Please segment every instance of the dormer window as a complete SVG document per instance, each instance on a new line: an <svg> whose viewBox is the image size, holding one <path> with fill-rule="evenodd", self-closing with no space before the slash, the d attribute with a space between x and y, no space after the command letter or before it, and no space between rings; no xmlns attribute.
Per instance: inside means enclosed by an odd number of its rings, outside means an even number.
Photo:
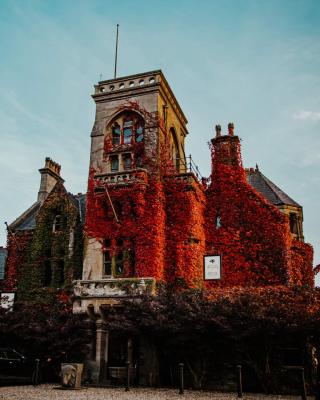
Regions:
<svg viewBox="0 0 320 400"><path fill-rule="evenodd" d="M56 215L53 223L53 232L58 232L62 230L62 219L61 215Z"/></svg>

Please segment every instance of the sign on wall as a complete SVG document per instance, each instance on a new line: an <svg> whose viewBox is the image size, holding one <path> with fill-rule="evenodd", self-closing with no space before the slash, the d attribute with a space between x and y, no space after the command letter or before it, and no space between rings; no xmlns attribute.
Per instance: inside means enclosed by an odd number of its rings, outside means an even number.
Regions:
<svg viewBox="0 0 320 400"><path fill-rule="evenodd" d="M219 255L206 255L208 256L204 256L204 279L207 280L220 280L221 278L221 256Z"/></svg>
<svg viewBox="0 0 320 400"><path fill-rule="evenodd" d="M14 304L15 294L14 292L2 292L0 296L0 307L1 307L5 309L12 310Z"/></svg>

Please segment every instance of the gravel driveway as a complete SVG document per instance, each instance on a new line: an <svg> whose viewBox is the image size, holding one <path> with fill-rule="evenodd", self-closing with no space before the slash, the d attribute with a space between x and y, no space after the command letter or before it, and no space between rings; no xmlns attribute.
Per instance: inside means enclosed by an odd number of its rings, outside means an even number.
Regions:
<svg viewBox="0 0 320 400"><path fill-rule="evenodd" d="M236 394L232 393L201 392L199 391L185 391L185 395L181 396L177 393L177 390L167 389L133 388L128 393L121 388L91 388L72 391L70 390L59 390L57 386L49 385L41 385L37 387L29 386L22 386L0 387L0 399L5 400L93 400L172 400L194 399L201 400L217 399L226 400L233 400L237 399ZM301 396L268 396L255 394L244 395L244 400L283 399L300 400ZM312 400L312 397L307 398Z"/></svg>

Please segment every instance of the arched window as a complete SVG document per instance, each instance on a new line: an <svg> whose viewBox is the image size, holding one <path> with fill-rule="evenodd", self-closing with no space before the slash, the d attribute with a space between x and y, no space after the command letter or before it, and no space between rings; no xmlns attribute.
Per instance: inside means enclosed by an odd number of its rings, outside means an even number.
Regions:
<svg viewBox="0 0 320 400"><path fill-rule="evenodd" d="M171 149L172 157L172 161L175 168L179 173L180 169L180 160L179 147L177 139L175 130L172 127L170 130L172 142L173 142L173 145Z"/></svg>
<svg viewBox="0 0 320 400"><path fill-rule="evenodd" d="M56 215L54 219L53 226L53 232L58 232L62 230L62 219L61 215Z"/></svg>
<svg viewBox="0 0 320 400"><path fill-rule="evenodd" d="M115 123L113 127L112 128L112 144L115 146L120 144L121 133L121 129L118 123Z"/></svg>
<svg viewBox="0 0 320 400"><path fill-rule="evenodd" d="M124 144L141 143L144 139L144 121L142 117L136 113L131 112L126 112L117 117L111 126L111 131L112 145L116 146Z"/></svg>

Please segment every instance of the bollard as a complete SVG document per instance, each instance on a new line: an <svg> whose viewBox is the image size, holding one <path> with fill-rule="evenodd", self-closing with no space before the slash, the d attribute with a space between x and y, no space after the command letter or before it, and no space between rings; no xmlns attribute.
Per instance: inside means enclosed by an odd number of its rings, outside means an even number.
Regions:
<svg viewBox="0 0 320 400"><path fill-rule="evenodd" d="M184 394L184 365L183 363L179 363L179 394L182 395Z"/></svg>
<svg viewBox="0 0 320 400"><path fill-rule="evenodd" d="M33 386L37 386L39 383L39 365L40 361L39 359L35 359L35 370L33 374Z"/></svg>
<svg viewBox="0 0 320 400"><path fill-rule="evenodd" d="M126 361L126 384L125 391L129 391L130 389L130 361Z"/></svg>
<svg viewBox="0 0 320 400"><path fill-rule="evenodd" d="M304 369L303 367L300 369L301 373L301 396L302 400L307 400L306 388L305 381L305 376Z"/></svg>
<svg viewBox="0 0 320 400"><path fill-rule="evenodd" d="M238 365L236 366L237 370L237 386L238 398L242 398L243 397L242 384L242 365Z"/></svg>

